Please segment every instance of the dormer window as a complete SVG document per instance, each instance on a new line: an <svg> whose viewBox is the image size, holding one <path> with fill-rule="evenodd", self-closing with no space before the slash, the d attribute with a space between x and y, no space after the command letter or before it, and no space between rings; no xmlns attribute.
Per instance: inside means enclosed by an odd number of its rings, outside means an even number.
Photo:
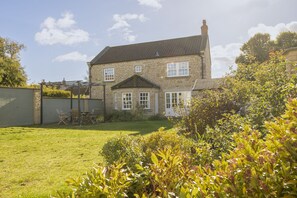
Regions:
<svg viewBox="0 0 297 198"><path fill-rule="evenodd" d="M141 73L142 71L142 66L141 65L137 65L136 67L135 65L135 73Z"/></svg>
<svg viewBox="0 0 297 198"><path fill-rule="evenodd" d="M168 63L167 66L167 77L176 77L185 76L189 76L189 62L179 62L175 63Z"/></svg>

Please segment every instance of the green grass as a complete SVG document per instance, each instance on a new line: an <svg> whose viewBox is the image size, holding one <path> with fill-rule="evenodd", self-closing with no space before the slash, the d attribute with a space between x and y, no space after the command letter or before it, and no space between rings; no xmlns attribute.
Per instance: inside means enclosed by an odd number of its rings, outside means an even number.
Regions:
<svg viewBox="0 0 297 198"><path fill-rule="evenodd" d="M103 162L103 158L98 154L104 144L109 138L122 134L137 134L144 135L156 130L162 126L171 128L171 125L166 121L138 121L136 122L103 123L103 124L88 126L63 126L51 125L31 127L14 127L0 128L0 197L48 197L56 194L56 191L71 191L64 181L68 178L81 176L95 164Z"/></svg>

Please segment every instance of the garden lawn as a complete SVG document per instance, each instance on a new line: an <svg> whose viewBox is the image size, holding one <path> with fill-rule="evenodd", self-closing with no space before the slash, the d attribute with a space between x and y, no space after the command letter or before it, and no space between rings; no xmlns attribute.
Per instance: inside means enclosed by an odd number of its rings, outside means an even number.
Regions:
<svg viewBox="0 0 297 198"><path fill-rule="evenodd" d="M154 131L163 126L171 129L171 125L166 121L135 121L131 122L105 123L89 126L61 126L53 125L25 127L14 127L0 128L0 197L6 198L13 197L48 197L51 195L57 195L55 191L62 191L67 192L71 190L64 181L68 178L73 177L75 178L81 176L87 171L96 163L102 163L103 159L99 153L103 145L109 138L123 134L138 134L143 135Z"/></svg>

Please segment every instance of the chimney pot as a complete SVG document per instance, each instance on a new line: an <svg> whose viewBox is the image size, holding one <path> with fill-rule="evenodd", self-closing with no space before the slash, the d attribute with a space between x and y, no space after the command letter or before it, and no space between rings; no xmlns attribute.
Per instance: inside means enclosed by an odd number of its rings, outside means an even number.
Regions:
<svg viewBox="0 0 297 198"><path fill-rule="evenodd" d="M203 25L201 27L201 35L208 35L208 27L206 23L206 20L203 20Z"/></svg>

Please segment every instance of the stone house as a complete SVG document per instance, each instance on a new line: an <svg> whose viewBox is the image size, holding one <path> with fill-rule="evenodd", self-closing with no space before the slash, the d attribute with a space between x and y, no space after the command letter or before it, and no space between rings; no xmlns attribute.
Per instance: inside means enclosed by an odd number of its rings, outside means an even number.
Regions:
<svg viewBox="0 0 297 198"><path fill-rule="evenodd" d="M201 28L201 35L142 43L121 46L109 47L105 47L89 64L89 79L91 83L96 83L105 84L106 96L106 109L109 114L114 110L132 110L141 106L147 115L164 114L167 116L175 116L174 108L181 103L185 103L200 90L206 88L210 89L216 86L216 81L211 79L211 61L208 31L208 27L204 19ZM91 98L103 98L103 86L95 86L91 88Z"/></svg>
<svg viewBox="0 0 297 198"><path fill-rule="evenodd" d="M286 69L289 74L296 73L297 63L297 47L294 47L290 48L284 51L284 55L288 63L287 62Z"/></svg>

